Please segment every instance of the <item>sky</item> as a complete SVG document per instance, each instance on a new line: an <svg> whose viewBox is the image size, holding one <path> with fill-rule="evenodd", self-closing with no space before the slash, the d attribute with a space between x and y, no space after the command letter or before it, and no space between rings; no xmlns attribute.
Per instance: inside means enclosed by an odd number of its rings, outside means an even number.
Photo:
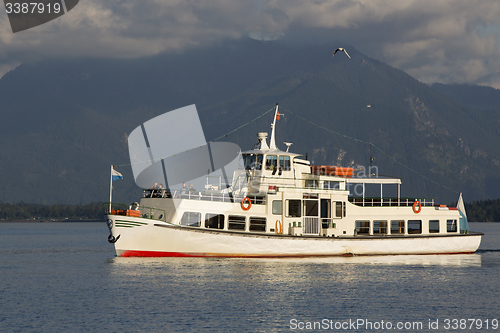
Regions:
<svg viewBox="0 0 500 333"><path fill-rule="evenodd" d="M350 45L365 54L406 72L424 83L464 83L484 85L500 89L500 0L493 0L268 0L81 0L76 7L61 17L43 25L13 34L5 11L0 11L0 77L22 63L61 58L136 58L171 52L181 52L186 49L248 37L267 40L279 39L295 43L332 43L332 51L339 46Z"/></svg>

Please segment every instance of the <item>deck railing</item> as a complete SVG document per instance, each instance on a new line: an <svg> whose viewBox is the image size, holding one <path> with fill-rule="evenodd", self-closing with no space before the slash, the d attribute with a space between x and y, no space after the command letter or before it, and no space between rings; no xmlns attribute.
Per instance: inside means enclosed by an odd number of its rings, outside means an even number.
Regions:
<svg viewBox="0 0 500 333"><path fill-rule="evenodd" d="M319 218L317 217L304 217L303 220L303 234L308 235L318 235L319 233L320 228L319 223Z"/></svg>
<svg viewBox="0 0 500 333"><path fill-rule="evenodd" d="M434 206L434 199L424 198L369 198L349 197L348 200L352 203L359 206L381 207L382 206L412 206L415 201L419 201L422 206Z"/></svg>
<svg viewBox="0 0 500 333"><path fill-rule="evenodd" d="M166 217L165 210L157 208L142 206L136 203L130 205L119 203L105 203L105 214L119 215L126 216L135 217L139 217L157 220L165 221ZM111 210L108 208L111 207Z"/></svg>
<svg viewBox="0 0 500 333"><path fill-rule="evenodd" d="M199 200L203 201L226 202L241 202L244 197L240 195L235 195L228 193L213 192L209 191L201 192L193 192L181 193L181 191L177 190L172 193L168 191L168 194L159 195L155 194L154 190L144 190L143 198L169 198L180 199ZM250 200L252 204L265 204L266 202L265 197L258 196L254 196L246 195Z"/></svg>

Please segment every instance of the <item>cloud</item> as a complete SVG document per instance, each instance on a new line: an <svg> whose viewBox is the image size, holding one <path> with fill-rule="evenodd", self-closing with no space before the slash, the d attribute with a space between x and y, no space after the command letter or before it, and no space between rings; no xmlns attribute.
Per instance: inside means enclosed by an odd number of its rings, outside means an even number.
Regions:
<svg viewBox="0 0 500 333"><path fill-rule="evenodd" d="M491 85L500 89L500 2L496 0L357 0L306 1L300 0L218 0L205 1L183 0L108 0L104 1L86 0L79 3L71 12L56 20L28 31L12 34L6 15L0 15L0 66L50 57L93 57L128 58L148 56L164 52L177 52L188 48L211 44L226 39L237 39L247 35L269 40L281 37L291 41L302 42L316 41L326 43L337 41L352 45L367 55L402 69L423 82L465 82Z"/></svg>

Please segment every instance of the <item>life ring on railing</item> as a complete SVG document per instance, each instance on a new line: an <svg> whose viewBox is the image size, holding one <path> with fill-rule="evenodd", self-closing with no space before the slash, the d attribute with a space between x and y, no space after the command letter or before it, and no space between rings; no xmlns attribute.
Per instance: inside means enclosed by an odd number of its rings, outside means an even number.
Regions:
<svg viewBox="0 0 500 333"><path fill-rule="evenodd" d="M413 204L412 208L413 208L414 213L416 213L416 214L420 213L420 212L422 208L421 204L417 199Z"/></svg>
<svg viewBox="0 0 500 333"><path fill-rule="evenodd" d="M281 235L283 231L282 229L282 225L280 220L276 220L275 226L276 234Z"/></svg>
<svg viewBox="0 0 500 333"><path fill-rule="evenodd" d="M252 204L250 198L246 197L244 197L241 202L240 205L243 210L248 211L251 207ZM248 204L248 206L245 206L245 202L249 203Z"/></svg>

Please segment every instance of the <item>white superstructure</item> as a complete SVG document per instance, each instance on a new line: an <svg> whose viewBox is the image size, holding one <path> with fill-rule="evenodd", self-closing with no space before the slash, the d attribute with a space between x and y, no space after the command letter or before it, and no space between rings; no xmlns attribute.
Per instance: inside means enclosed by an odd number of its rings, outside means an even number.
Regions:
<svg viewBox="0 0 500 333"><path fill-rule="evenodd" d="M469 232L466 224L459 222L467 219L464 209L435 205L432 199L400 198L400 179L370 175L358 177L355 169L330 166L311 166L310 162L291 152L278 150L275 141L276 120L279 115L277 107L269 146L267 142L267 133L258 133L259 147L242 153L244 167L234 173L232 181L229 185L219 179L214 185L207 181L204 191L169 191L161 189L146 190L140 202L120 210L114 203L107 212L108 226L111 233L108 240L115 244L117 256L205 256L228 257L295 257L318 256L470 253L476 251L480 243L482 233ZM380 186L380 198L365 198L365 186ZM396 198L384 198L383 193L384 185L397 185L398 193ZM361 196L351 196L354 184L361 190Z"/></svg>

